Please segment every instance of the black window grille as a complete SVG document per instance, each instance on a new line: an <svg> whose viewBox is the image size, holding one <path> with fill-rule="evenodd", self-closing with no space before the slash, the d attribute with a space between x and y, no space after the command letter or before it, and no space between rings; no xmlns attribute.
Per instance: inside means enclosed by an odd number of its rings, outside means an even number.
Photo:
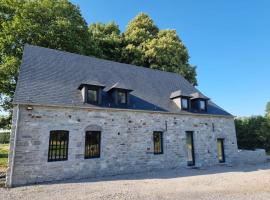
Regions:
<svg viewBox="0 0 270 200"><path fill-rule="evenodd" d="M163 137L162 132L155 132L153 133L154 149L154 154L163 154Z"/></svg>
<svg viewBox="0 0 270 200"><path fill-rule="evenodd" d="M99 131L87 131L85 137L85 157L86 159L91 158L99 158L100 156L100 148L101 136L101 132Z"/></svg>
<svg viewBox="0 0 270 200"><path fill-rule="evenodd" d="M48 162L55 161L63 161L68 159L68 149L69 133L68 131L58 130L54 131L52 131L50 132L49 145L48 158Z"/></svg>

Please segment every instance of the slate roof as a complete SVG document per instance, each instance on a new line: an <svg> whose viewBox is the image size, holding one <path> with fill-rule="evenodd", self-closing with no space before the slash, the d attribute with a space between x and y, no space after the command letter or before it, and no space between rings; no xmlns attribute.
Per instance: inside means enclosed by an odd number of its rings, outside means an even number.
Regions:
<svg viewBox="0 0 270 200"><path fill-rule="evenodd" d="M81 92L78 88L80 84L93 82L107 86L102 95L103 100L101 107L112 107L107 92L112 86L118 83L125 87L133 90L130 94L130 105L124 108L130 109L171 112L175 113L180 112L184 113L187 111L181 111L170 98L172 92L179 90L185 94L190 94L200 92L181 76L175 73L166 72L152 69L95 58L46 48L29 45L25 45L17 86L13 103L52 105L66 106L97 107L97 105L87 104L83 103ZM210 100L206 114L219 115L226 115L230 116L230 114L219 107Z"/></svg>

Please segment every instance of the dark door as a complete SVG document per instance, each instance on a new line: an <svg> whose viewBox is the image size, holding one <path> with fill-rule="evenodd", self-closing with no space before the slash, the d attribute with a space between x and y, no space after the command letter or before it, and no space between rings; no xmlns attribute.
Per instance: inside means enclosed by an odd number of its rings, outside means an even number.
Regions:
<svg viewBox="0 0 270 200"><path fill-rule="evenodd" d="M192 131L187 131L186 134L186 141L187 157L187 165L190 166L194 166L195 164L194 148L193 133Z"/></svg>
<svg viewBox="0 0 270 200"><path fill-rule="evenodd" d="M224 146L224 139L218 138L217 140L217 144L218 158L220 163L224 163L225 161Z"/></svg>

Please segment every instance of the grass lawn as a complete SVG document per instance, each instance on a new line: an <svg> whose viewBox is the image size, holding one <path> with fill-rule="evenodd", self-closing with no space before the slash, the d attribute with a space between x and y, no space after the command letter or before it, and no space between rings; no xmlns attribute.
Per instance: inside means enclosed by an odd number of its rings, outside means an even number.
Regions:
<svg viewBox="0 0 270 200"><path fill-rule="evenodd" d="M9 145L10 144L0 144L0 172L2 168L3 169L7 168L8 157Z"/></svg>

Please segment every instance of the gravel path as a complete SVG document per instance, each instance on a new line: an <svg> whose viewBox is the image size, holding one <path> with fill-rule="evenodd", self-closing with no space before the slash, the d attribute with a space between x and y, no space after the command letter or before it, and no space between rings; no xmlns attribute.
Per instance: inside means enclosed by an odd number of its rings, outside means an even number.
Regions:
<svg viewBox="0 0 270 200"><path fill-rule="evenodd" d="M270 162L264 164L233 167L222 166L205 169L177 169L166 171L152 172L129 175L120 175L111 177L96 179L88 179L77 181L68 181L49 184L30 186L19 187L11 189L0 188L0 200L44 200L58 200L62 199L67 200L108 200L120 199L135 200L144 199L151 200L174 199L172 200L180 199L193 200L197 199L206 200L222 200L226 199L241 200L270 200Z"/></svg>

